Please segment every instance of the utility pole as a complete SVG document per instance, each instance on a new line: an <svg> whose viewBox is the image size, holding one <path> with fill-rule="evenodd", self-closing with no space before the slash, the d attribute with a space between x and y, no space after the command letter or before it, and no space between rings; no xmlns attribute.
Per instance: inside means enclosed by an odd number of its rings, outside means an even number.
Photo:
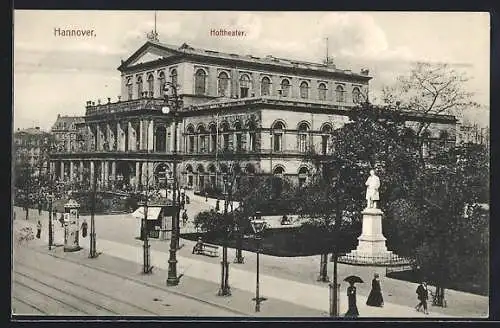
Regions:
<svg viewBox="0 0 500 328"><path fill-rule="evenodd" d="M220 288L218 292L218 296L230 296L231 294L230 288L228 282L228 278L229 264L227 258L227 249L229 229L228 198L229 193L232 186L230 186L227 175L225 175L223 179L224 179L225 196L224 205L224 218L223 216L224 224L224 236L223 253L223 257L221 263L221 284Z"/></svg>

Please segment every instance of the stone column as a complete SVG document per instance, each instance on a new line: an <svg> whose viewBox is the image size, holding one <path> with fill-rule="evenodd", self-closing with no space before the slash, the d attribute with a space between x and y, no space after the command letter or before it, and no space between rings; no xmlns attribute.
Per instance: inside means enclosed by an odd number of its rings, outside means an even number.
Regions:
<svg viewBox="0 0 500 328"><path fill-rule="evenodd" d="M63 181L64 181L64 175L65 171L64 166L64 161L61 161L60 164L60 180Z"/></svg>
<svg viewBox="0 0 500 328"><path fill-rule="evenodd" d="M135 173L135 187L136 189L139 184L140 182L140 162L136 162Z"/></svg>
<svg viewBox="0 0 500 328"><path fill-rule="evenodd" d="M139 138L139 150L141 150L145 149L144 144L143 135L144 137L144 131L143 120L140 120L139 123L139 132L140 133L136 134L136 138Z"/></svg>
<svg viewBox="0 0 500 328"><path fill-rule="evenodd" d="M130 121L127 123L128 135L128 149L132 151L135 150L135 140L133 140L133 131L132 124Z"/></svg>
<svg viewBox="0 0 500 328"><path fill-rule="evenodd" d="M149 183L151 186L155 185L154 174L154 164L153 162L149 162L148 165L148 175Z"/></svg>
<svg viewBox="0 0 500 328"><path fill-rule="evenodd" d="M104 165L104 161L100 161L100 185L103 186L104 186L104 180L105 182L104 173L104 169L105 171Z"/></svg>
<svg viewBox="0 0 500 328"><path fill-rule="evenodd" d="M116 181L116 161L112 161L111 164L111 170L112 182L113 180L116 184L117 179Z"/></svg>
<svg viewBox="0 0 500 328"><path fill-rule="evenodd" d="M144 162L142 164L141 181L144 186L146 186L148 182L147 177L148 179L148 169L147 164L148 163Z"/></svg>
<svg viewBox="0 0 500 328"><path fill-rule="evenodd" d="M95 170L95 168L94 161L90 161L90 181L91 185L93 185Z"/></svg>
<svg viewBox="0 0 500 328"><path fill-rule="evenodd" d="M82 161L80 161L79 166L79 181L82 182L83 182L83 176L84 166L84 162Z"/></svg>
<svg viewBox="0 0 500 328"><path fill-rule="evenodd" d="M121 128L121 123L118 121L116 124L116 136L117 150L120 151L124 151L123 146L124 146L123 137L122 135L123 131Z"/></svg>
<svg viewBox="0 0 500 328"><path fill-rule="evenodd" d="M74 172L74 162L72 161L69 162L70 166L70 181L73 182Z"/></svg>
<svg viewBox="0 0 500 328"><path fill-rule="evenodd" d="M103 161L104 167L104 185L107 186L109 185L109 162L107 161Z"/></svg>
<svg viewBox="0 0 500 328"><path fill-rule="evenodd" d="M148 125L148 136L147 141L148 139L148 144L147 148L150 152L151 151L154 149L154 120L150 120Z"/></svg>
<svg viewBox="0 0 500 328"><path fill-rule="evenodd" d="M170 141L170 145L169 147L170 151L173 151L174 147L174 127L175 123L172 122L170 125L169 130L170 128L170 135L171 137L169 141Z"/></svg>

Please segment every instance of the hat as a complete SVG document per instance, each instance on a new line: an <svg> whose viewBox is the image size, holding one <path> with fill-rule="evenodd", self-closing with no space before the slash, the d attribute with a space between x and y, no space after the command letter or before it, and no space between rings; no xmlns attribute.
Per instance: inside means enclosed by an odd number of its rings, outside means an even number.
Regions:
<svg viewBox="0 0 500 328"><path fill-rule="evenodd" d="M379 276L378 272L377 274L376 272L374 275L375 278L378 278Z"/></svg>

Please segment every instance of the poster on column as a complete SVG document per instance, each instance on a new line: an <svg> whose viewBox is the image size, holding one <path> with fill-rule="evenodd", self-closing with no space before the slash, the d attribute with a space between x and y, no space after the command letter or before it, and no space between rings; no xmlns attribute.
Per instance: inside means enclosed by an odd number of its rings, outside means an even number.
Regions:
<svg viewBox="0 0 500 328"><path fill-rule="evenodd" d="M78 209L69 209L69 213L65 213L65 238L64 251L76 251L81 249L79 245L79 224Z"/></svg>

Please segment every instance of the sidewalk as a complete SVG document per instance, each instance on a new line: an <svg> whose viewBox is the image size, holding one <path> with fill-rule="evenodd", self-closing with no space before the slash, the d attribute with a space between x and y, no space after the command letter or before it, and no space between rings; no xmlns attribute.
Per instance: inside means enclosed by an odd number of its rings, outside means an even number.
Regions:
<svg viewBox="0 0 500 328"><path fill-rule="evenodd" d="M320 313L327 313L329 294L327 284L315 282L316 269L310 268L317 268L317 257L291 258L278 258L270 256L261 255L261 289L263 296L308 307ZM387 278L383 282L383 288L386 304L384 308L374 308L365 306L366 296L369 291L369 280L364 284L358 285L358 307L362 316L383 317L425 317L413 309L415 284ZM127 239L135 233L127 231L128 220L108 216L100 220L98 225L100 233L97 243L98 250L125 260L134 262L139 266L142 262L142 252L141 241ZM181 249L178 253L178 274L184 274L183 280L188 277L218 285L220 277L220 259L191 256L188 241L182 240L188 247ZM447 290L447 294L454 297L455 301L453 308L445 309L430 307L431 315L426 317L453 317L452 314L467 318L467 313L475 313L469 317L478 317L477 312L467 311L476 298L481 305L487 298L479 296L455 291ZM254 254L247 253L245 264L231 265L230 272L230 281L231 287L253 294L255 287L255 273ZM151 254L153 265L161 269L167 268L168 250L168 243L153 241ZM373 268L349 266L348 271L361 276L365 280L373 274ZM340 294L341 313L346 311L347 301L345 294L345 284L343 284ZM113 218L119 220L121 229L116 229L116 222ZM81 245L88 244L88 237L85 241L81 239ZM58 239L62 241L62 230ZM44 233L41 240L47 240ZM396 298L398 303L390 302ZM43 230L46 234L46 222ZM442 309L446 315L438 312ZM289 269L291 264L296 269ZM391 297L391 293L399 294ZM460 309L467 309L463 313Z"/></svg>

